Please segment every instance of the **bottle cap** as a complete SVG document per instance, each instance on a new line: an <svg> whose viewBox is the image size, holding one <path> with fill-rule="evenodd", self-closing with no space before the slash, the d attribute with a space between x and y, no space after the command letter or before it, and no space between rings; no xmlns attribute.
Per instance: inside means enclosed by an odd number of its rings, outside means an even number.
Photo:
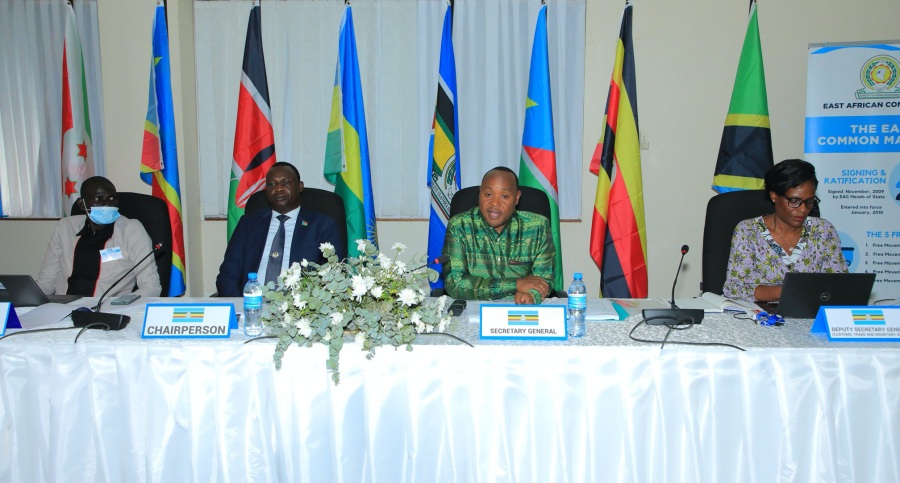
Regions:
<svg viewBox="0 0 900 483"><path fill-rule="evenodd" d="M574 275L574 279L578 280L582 279L582 273L580 272L575 272Z"/></svg>
<svg viewBox="0 0 900 483"><path fill-rule="evenodd" d="M252 272L248 273L248 279L251 280L256 280L257 278L257 273L255 272Z"/></svg>

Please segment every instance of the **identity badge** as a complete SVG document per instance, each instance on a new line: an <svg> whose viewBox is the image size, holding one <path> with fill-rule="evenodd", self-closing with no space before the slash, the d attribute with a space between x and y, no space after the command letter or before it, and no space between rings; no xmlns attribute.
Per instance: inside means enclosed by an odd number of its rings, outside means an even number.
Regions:
<svg viewBox="0 0 900 483"><path fill-rule="evenodd" d="M101 262L105 262L122 259L123 257L120 246L108 249L100 250Z"/></svg>

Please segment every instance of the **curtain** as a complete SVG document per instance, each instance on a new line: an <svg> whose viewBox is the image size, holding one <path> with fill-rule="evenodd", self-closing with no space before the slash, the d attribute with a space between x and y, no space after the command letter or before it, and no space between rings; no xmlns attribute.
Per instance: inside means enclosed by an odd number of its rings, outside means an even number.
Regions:
<svg viewBox="0 0 900 483"><path fill-rule="evenodd" d="M365 105L376 213L381 218L428 218L429 192L424 181L429 167L428 146L436 96L441 24L446 3L442 0L356 0L352 2ZM454 38L459 89L460 158L463 186L477 185L485 171L500 164L518 171L532 40L540 2L536 0L455 1ZM337 40L344 3L340 1L262 1L262 32L278 160L296 164L306 185L330 190L322 171L337 53ZM242 58L250 5L247 1L194 1L200 161L204 216L225 216ZM580 218L584 76L585 0L558 0L550 3L548 21L554 120L560 188L561 217Z"/></svg>
<svg viewBox="0 0 900 483"><path fill-rule="evenodd" d="M63 213L61 171L62 50L65 33L66 2L62 0L0 0L0 192L3 215L17 217L60 217ZM95 169L98 174L105 174L103 112L97 0L74 0L74 7L83 53L91 119Z"/></svg>

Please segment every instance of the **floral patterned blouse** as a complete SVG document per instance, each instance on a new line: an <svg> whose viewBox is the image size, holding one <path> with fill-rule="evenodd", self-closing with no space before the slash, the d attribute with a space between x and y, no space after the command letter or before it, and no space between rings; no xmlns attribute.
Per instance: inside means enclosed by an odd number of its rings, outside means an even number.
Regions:
<svg viewBox="0 0 900 483"><path fill-rule="evenodd" d="M790 255L778 245L767 228L762 217L758 217L741 221L736 227L733 235L726 279L723 291L725 297L751 301L755 301L754 293L757 285L782 285L785 272L847 272L847 264L841 251L840 240L833 225L823 218L808 217L804 222L800 239Z"/></svg>

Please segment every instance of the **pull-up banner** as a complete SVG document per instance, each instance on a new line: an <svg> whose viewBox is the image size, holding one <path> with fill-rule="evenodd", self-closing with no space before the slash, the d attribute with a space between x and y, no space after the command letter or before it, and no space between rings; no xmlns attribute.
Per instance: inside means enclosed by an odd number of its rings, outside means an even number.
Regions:
<svg viewBox="0 0 900 483"><path fill-rule="evenodd" d="M822 201L821 212L838 230L844 255L852 272L877 274L872 299L894 297L900 287L900 41L877 42L811 44L809 48L805 137L805 159L815 165L819 183L817 194Z"/></svg>

